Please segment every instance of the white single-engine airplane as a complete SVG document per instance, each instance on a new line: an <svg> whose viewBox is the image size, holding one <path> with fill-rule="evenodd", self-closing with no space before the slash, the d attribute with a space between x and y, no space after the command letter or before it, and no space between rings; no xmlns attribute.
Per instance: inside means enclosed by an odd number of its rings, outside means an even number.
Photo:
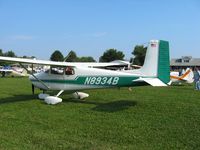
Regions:
<svg viewBox="0 0 200 150"><path fill-rule="evenodd" d="M115 71L96 68L94 67L107 66L116 66L120 64L116 63L81 63L59 62L39 60L33 60L20 58L0 57L0 61L4 61L17 62L23 67L23 63L47 65L51 66L50 69L45 72L30 75L29 79L32 83L32 88L34 93L34 87L44 90L60 90L56 96L50 96L46 94L39 94L39 98L44 99L46 103L51 104L55 104L63 101L59 96L65 91L77 91L85 89L107 88L118 87L128 87L149 84L153 86L167 86L170 80L169 57L169 44L167 41L157 40L151 40L148 46L144 63L143 67L139 69L131 70ZM78 98L82 99L89 96L88 94L81 92L75 92L74 95Z"/></svg>

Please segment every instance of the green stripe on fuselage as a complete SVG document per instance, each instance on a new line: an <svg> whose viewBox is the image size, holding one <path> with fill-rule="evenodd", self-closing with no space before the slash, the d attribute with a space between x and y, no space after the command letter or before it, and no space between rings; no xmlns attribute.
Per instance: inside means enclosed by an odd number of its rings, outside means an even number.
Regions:
<svg viewBox="0 0 200 150"><path fill-rule="evenodd" d="M106 86L104 87L112 86L110 87L115 86L119 87L126 86L131 86L138 85L138 83L132 81L138 79L138 77L129 77L109 76L79 76L74 80L60 79L56 79L40 80L44 82L44 83L61 84L70 84L81 85L98 86ZM30 80L33 82L39 82L36 80Z"/></svg>

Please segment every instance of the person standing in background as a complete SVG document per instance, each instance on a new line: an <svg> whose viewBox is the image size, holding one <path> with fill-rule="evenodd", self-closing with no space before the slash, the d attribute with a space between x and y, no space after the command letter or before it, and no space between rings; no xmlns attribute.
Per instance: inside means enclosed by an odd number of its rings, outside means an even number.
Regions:
<svg viewBox="0 0 200 150"><path fill-rule="evenodd" d="M194 80L195 86L195 90L200 90L200 82L199 84L200 80L199 82L200 76L197 66L196 68L195 66L194 71Z"/></svg>

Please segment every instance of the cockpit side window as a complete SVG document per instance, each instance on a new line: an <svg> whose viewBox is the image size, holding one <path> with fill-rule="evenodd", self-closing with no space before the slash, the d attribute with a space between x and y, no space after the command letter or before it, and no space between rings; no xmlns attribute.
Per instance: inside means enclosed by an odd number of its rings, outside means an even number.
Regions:
<svg viewBox="0 0 200 150"><path fill-rule="evenodd" d="M54 66L56 67L52 66L50 70L51 70L51 74L60 75L64 75L64 67L58 67Z"/></svg>
<svg viewBox="0 0 200 150"><path fill-rule="evenodd" d="M51 69L49 69L44 72L48 74L49 74L50 70Z"/></svg>
<svg viewBox="0 0 200 150"><path fill-rule="evenodd" d="M74 75L75 73L74 69L72 67L68 66L65 68L65 75Z"/></svg>

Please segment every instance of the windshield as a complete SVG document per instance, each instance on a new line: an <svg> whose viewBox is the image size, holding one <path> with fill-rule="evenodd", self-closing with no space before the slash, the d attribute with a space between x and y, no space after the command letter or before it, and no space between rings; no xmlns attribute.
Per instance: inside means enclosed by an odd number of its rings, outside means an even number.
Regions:
<svg viewBox="0 0 200 150"><path fill-rule="evenodd" d="M64 75L64 67L51 67L51 74Z"/></svg>

